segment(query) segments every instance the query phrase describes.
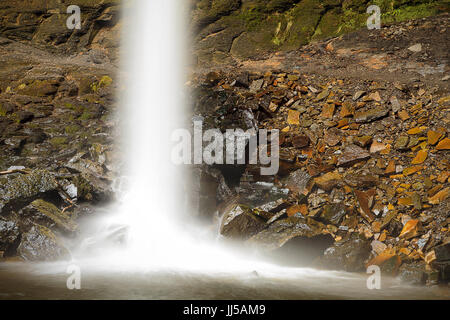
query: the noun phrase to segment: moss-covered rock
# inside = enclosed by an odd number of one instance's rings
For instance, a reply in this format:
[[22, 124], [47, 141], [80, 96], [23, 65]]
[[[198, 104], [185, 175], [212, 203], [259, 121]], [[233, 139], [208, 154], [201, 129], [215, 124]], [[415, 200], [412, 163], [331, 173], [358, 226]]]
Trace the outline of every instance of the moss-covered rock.
[[211, 19], [200, 28], [199, 35], [196, 39], [196, 52], [199, 57], [199, 63], [228, 63], [231, 57], [242, 59], [252, 58], [268, 52], [293, 50], [312, 41], [334, 37], [365, 27], [369, 15], [366, 11], [369, 5], [375, 4], [380, 7], [382, 24], [431, 16], [450, 9], [449, 1], [407, 0], [394, 1], [386, 0], [371, 1], [365, 0], [329, 0], [325, 1], [311, 0], [250, 0], [242, 2], [239, 8]]
[[[0, 177], [0, 202], [5, 206], [9, 204], [13, 204], [15, 202], [22, 202], [39, 195], [57, 189], [58, 186], [52, 174], [45, 170], [35, 170], [27, 174], [19, 174], [12, 176]], [[0, 205], [0, 212], [1, 210], [1, 203]]]
[[50, 261], [66, 259], [70, 259], [70, 254], [57, 237], [50, 229], [36, 224], [27, 232], [22, 235], [22, 239], [17, 251], [20, 257], [28, 261]]
[[28, 84], [21, 84], [16, 88], [17, 93], [24, 95], [34, 96], [39, 97], [43, 97], [53, 95], [58, 91], [59, 81], [52, 79], [47, 80], [35, 80]]
[[41, 199], [35, 200], [29, 205], [21, 210], [20, 215], [24, 218], [28, 219], [38, 224], [45, 226], [49, 228], [56, 228], [66, 233], [70, 234], [76, 232], [77, 228], [77, 225], [71, 218], [68, 214], [64, 213], [51, 203], [45, 201]]

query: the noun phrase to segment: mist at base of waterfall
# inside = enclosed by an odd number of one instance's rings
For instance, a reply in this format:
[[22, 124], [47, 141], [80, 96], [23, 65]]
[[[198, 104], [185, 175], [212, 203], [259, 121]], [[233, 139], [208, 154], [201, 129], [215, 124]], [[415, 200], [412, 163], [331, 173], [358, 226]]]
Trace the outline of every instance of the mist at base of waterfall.
[[66, 286], [68, 275], [66, 271], [67, 263], [28, 264], [0, 264], [0, 299], [162, 299], [194, 299], [198, 300], [215, 299], [263, 300], [272, 299], [419, 299], [450, 299], [449, 287], [425, 287], [400, 285], [396, 279], [383, 278], [381, 290], [369, 290], [366, 286], [366, 275], [352, 274], [337, 272], [320, 272], [309, 269], [278, 269], [276, 273], [262, 271], [216, 274], [188, 272], [180, 272], [167, 270], [158, 272], [140, 272], [109, 270], [106, 266], [101, 270], [88, 268], [82, 264], [81, 290], [69, 290]]

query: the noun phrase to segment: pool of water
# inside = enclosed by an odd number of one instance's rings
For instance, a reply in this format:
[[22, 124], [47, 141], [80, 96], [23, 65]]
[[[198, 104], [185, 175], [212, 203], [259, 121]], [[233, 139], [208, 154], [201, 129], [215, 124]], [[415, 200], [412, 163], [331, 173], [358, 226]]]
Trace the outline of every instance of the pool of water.
[[0, 299], [138, 299], [197, 299], [201, 300], [220, 299], [260, 299], [264, 300], [273, 299], [450, 299], [450, 291], [448, 286], [417, 287], [404, 285], [395, 279], [383, 278], [380, 290], [368, 290], [366, 283], [368, 275], [339, 272], [321, 271], [305, 268], [274, 268], [270, 270], [260, 270], [233, 272], [212, 272], [190, 271], [181, 269], [153, 270], [123, 270], [101, 266], [81, 265], [81, 290], [69, 290], [66, 283], [70, 275], [66, 272], [69, 265], [62, 263], [49, 264], [5, 263], [0, 265]]

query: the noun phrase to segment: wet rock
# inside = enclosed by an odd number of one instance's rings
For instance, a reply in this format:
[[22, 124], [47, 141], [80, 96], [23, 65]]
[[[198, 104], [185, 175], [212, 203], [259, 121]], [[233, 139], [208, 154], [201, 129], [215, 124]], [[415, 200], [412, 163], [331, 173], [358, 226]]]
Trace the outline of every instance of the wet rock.
[[73, 182], [77, 190], [77, 198], [81, 200], [85, 200], [90, 201], [94, 200], [97, 201], [106, 201], [111, 200], [114, 196], [114, 192], [112, 188], [111, 181], [105, 179], [92, 174], [84, 173], [74, 177]]
[[333, 243], [333, 238], [328, 234], [322, 234], [323, 224], [310, 218], [302, 218], [296, 215], [287, 218], [278, 220], [269, 225], [270, 226], [251, 238], [247, 242], [248, 245], [261, 249], [267, 257], [284, 264], [299, 266], [311, 265], [314, 260], [322, 256], [324, 250]]
[[310, 139], [305, 135], [296, 135], [292, 137], [292, 146], [299, 149], [303, 148], [308, 146], [310, 142]]
[[249, 239], [249, 243], [254, 243], [267, 249], [270, 250], [276, 249], [281, 247], [290, 240], [297, 237], [307, 237], [309, 238], [320, 235], [324, 226], [320, 223], [310, 218], [301, 218], [297, 216], [293, 216], [280, 220], [274, 222], [266, 229]]
[[374, 221], [375, 217], [373, 213], [371, 211], [372, 206], [373, 206], [375, 194], [375, 191], [376, 190], [372, 189], [365, 192], [364, 191], [354, 190], [354, 193], [358, 201], [359, 205], [359, 210], [362, 216], [369, 222], [370, 222]]
[[407, 149], [408, 144], [409, 140], [409, 137], [405, 135], [402, 135], [395, 141], [394, 148], [398, 150], [403, 150]]
[[401, 259], [393, 250], [387, 249], [382, 253], [378, 255], [372, 259], [368, 262], [367, 262], [366, 266], [376, 265], [379, 266], [382, 273], [388, 275], [392, 276], [396, 276], [398, 272], [399, 268], [401, 264]]
[[377, 186], [379, 183], [379, 179], [377, 176], [369, 174], [361, 173], [362, 174], [356, 173], [352, 174], [347, 174], [345, 177], [345, 182], [350, 186], [356, 188], [369, 188]]
[[239, 74], [236, 79], [236, 84], [237, 86], [241, 86], [245, 88], [248, 88], [250, 84], [249, 81], [249, 76], [248, 72], [244, 72], [240, 74]]
[[329, 146], [335, 146], [341, 142], [343, 137], [342, 131], [340, 129], [336, 128], [333, 127], [326, 131], [324, 138], [325, 143]]
[[346, 213], [346, 206], [342, 203], [336, 203], [329, 205], [325, 205], [320, 215], [320, 219], [325, 223], [328, 224], [339, 225]]
[[249, 88], [250, 92], [255, 93], [259, 91], [262, 87], [264, 83], [264, 79], [257, 79], [259, 80], [254, 80], [251, 84]]
[[355, 122], [360, 123], [367, 123], [384, 117], [389, 113], [389, 109], [381, 107], [377, 107], [372, 109], [366, 110], [357, 111], [354, 118]]
[[367, 147], [372, 141], [372, 137], [370, 136], [361, 136], [359, 137], [355, 137], [353, 140], [354, 143], [359, 146], [365, 148], [363, 147]]
[[299, 169], [289, 175], [289, 176], [286, 180], [286, 186], [293, 192], [299, 194], [308, 194], [307, 189], [308, 185], [311, 180], [311, 176], [306, 172], [302, 170]]
[[399, 274], [398, 276], [402, 282], [413, 285], [421, 285], [425, 284], [426, 278], [425, 267], [425, 263], [412, 263], [408, 264], [404, 263], [399, 269]]
[[405, 224], [399, 236], [400, 238], [409, 239], [418, 236], [421, 229], [421, 223], [419, 220], [415, 219], [411, 219]]
[[264, 220], [254, 214], [248, 207], [241, 205], [237, 205], [233, 207], [223, 215], [220, 229], [220, 233], [224, 236], [229, 238], [238, 239], [247, 239], [256, 234], [265, 228], [266, 224]]
[[18, 239], [20, 234], [18, 225], [13, 221], [8, 220], [4, 218], [0, 217], [0, 251], [5, 252], [11, 249], [15, 244]]
[[345, 147], [345, 148], [342, 155], [338, 160], [337, 165], [340, 166], [350, 166], [358, 162], [363, 161], [369, 158], [370, 158], [370, 153], [358, 146], [352, 144]]
[[37, 197], [41, 194], [51, 191], [56, 190], [58, 186], [52, 174], [45, 170], [35, 170], [27, 174], [18, 174], [13, 176], [0, 177], [0, 211], [2, 206], [1, 203], [3, 203], [3, 206], [9, 205], [13, 206], [17, 202], [24, 202], [35, 197]]
[[231, 197], [232, 193], [225, 181], [224, 177], [220, 171], [216, 169], [206, 168], [194, 168], [191, 173], [191, 178], [186, 180], [186, 184], [184, 186], [184, 190], [186, 190], [187, 198], [191, 211], [200, 217], [212, 217], [217, 210], [217, 206], [219, 202], [224, 201]]
[[337, 270], [341, 270], [349, 272], [355, 272], [364, 271], [365, 269], [364, 261], [369, 257], [371, 249], [369, 242], [361, 239], [352, 239], [347, 241], [338, 243], [326, 249], [323, 256], [319, 262], [319, 266], [328, 269]]
[[436, 259], [436, 261], [441, 262], [446, 261], [450, 261], [450, 242], [447, 243], [442, 245], [440, 245], [434, 248]]
[[330, 191], [337, 186], [341, 184], [342, 180], [342, 176], [336, 171], [332, 171], [334, 172], [329, 172], [315, 178], [314, 181], [317, 186], [323, 190], [328, 191]]
[[437, 269], [439, 272], [439, 281], [446, 283], [448, 283], [450, 280], [450, 261], [446, 261], [444, 262], [437, 262], [433, 263], [433, 267]]
[[23, 218], [29, 219], [35, 223], [45, 226], [49, 228], [56, 228], [66, 233], [71, 234], [75, 233], [77, 229], [77, 225], [68, 215], [64, 213], [52, 204], [41, 199], [37, 199], [18, 213]]
[[52, 231], [44, 226], [34, 225], [30, 230], [22, 235], [22, 239], [17, 251], [22, 258], [28, 261], [51, 261], [65, 259], [69, 259], [70, 257], [69, 251], [64, 247], [60, 241]]
[[239, 197], [239, 202], [252, 208], [260, 208], [263, 210], [270, 209], [266, 211], [273, 210], [269, 208], [275, 205], [279, 202], [284, 200], [287, 198], [289, 190], [287, 189], [277, 187], [271, 182], [256, 181], [246, 184], [241, 184], [237, 189]]

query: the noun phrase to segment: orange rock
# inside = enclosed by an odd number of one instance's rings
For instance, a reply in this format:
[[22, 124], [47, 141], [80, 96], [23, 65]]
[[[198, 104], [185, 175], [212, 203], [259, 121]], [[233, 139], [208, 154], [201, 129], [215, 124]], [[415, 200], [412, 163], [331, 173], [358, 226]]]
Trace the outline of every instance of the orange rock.
[[324, 118], [332, 119], [334, 114], [335, 109], [335, 105], [332, 103], [330, 104], [325, 104], [322, 109], [322, 114], [320, 115]]
[[[408, 206], [413, 205], [413, 202], [411, 198], [409, 197], [403, 197], [405, 198], [400, 198], [398, 199], [398, 203], [399, 205], [403, 205]], [[404, 191], [405, 190], [396, 190], [400, 193]]]
[[353, 114], [354, 109], [350, 103], [346, 102], [344, 102], [341, 109], [340, 114], [341, 118], [344, 118], [352, 116]]
[[316, 185], [317, 185], [322, 189], [326, 191], [330, 191], [342, 180], [342, 176], [336, 171], [332, 172], [329, 172], [321, 176], [314, 179]]
[[434, 145], [438, 142], [442, 135], [442, 133], [430, 130], [429, 130], [427, 134], [428, 142], [429, 145]]
[[416, 127], [411, 129], [406, 132], [411, 135], [419, 134], [426, 130], [428, 128], [424, 126], [420, 126], [422, 127]]
[[419, 164], [423, 163], [426, 159], [428, 154], [428, 151], [426, 150], [420, 150], [417, 154], [415, 158], [412, 160], [411, 164]]
[[374, 140], [370, 148], [370, 153], [375, 153], [383, 150], [387, 147], [386, 146], [384, 143], [380, 143], [375, 140]]
[[450, 187], [446, 187], [446, 188], [440, 191], [433, 196], [428, 199], [428, 202], [435, 205], [440, 203], [440, 202], [444, 201], [449, 197], [450, 191]]
[[425, 255], [424, 259], [427, 264], [429, 264], [435, 260], [436, 260], [436, 258], [435, 251], [433, 250], [431, 251]]
[[398, 112], [398, 115], [402, 121], [408, 120], [410, 118], [408, 112], [406, 110], [402, 110]]
[[354, 193], [358, 201], [360, 206], [359, 210], [362, 216], [370, 223], [375, 220], [375, 215], [371, 212], [371, 208], [373, 204], [375, 195], [375, 189], [371, 189], [367, 191], [366, 192], [357, 190], [354, 190]]
[[411, 219], [405, 224], [399, 236], [400, 238], [409, 239], [418, 235], [418, 233], [420, 225], [420, 221], [416, 219]]
[[288, 216], [289, 217], [293, 216], [298, 213], [300, 213], [304, 216], [307, 215], [308, 211], [308, 208], [306, 204], [303, 204], [299, 205], [295, 205], [288, 208], [286, 212]]
[[343, 128], [347, 127], [346, 129], [348, 128], [349, 120], [348, 118], [345, 118], [338, 121], [337, 129], [338, 128], [345, 129]]
[[443, 172], [438, 176], [437, 181], [441, 183], [444, 183], [448, 178], [450, 174], [450, 171], [445, 171]]
[[411, 175], [418, 172], [423, 169], [423, 166], [413, 166], [415, 167], [410, 167], [403, 170], [403, 175], [406, 176]]
[[289, 110], [288, 115], [288, 116], [287, 120], [288, 124], [293, 125], [299, 125], [299, 120], [300, 112], [298, 111], [293, 110]]
[[436, 147], [437, 150], [449, 150], [450, 148], [450, 139], [448, 138], [444, 138], [446, 139], [441, 140]]
[[387, 174], [388, 175], [396, 172], [396, 167], [395, 162], [394, 160], [390, 160], [388, 164], [388, 165], [385, 170], [385, 174]]
[[369, 261], [366, 266], [375, 265], [380, 265], [387, 260], [394, 256], [395, 256], [395, 254], [392, 250], [388, 249], [385, 250], [385, 251], [380, 254]]
[[329, 42], [326, 46], [326, 48], [325, 49], [330, 52], [334, 51], [334, 46], [333, 48], [332, 42]]
[[381, 228], [381, 222], [377, 221], [374, 221], [372, 224], [372, 228], [373, 232], [378, 233], [382, 230], [380, 230]]

